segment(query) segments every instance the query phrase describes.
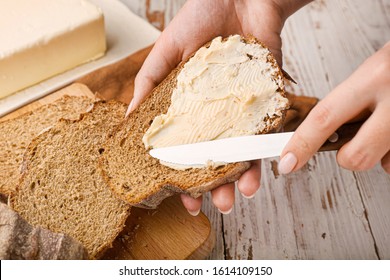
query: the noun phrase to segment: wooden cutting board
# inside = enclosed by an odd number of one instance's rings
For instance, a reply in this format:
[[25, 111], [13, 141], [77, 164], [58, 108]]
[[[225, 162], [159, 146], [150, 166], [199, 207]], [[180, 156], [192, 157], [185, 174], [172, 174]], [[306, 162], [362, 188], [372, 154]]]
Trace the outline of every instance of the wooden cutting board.
[[[112, 248], [108, 250], [102, 259], [205, 259], [211, 252], [215, 243], [215, 234], [210, 225], [208, 218], [202, 213], [195, 217], [191, 216], [182, 205], [179, 197], [175, 196], [165, 200], [156, 210], [149, 210], [137, 208], [132, 208], [131, 213], [122, 232], [115, 241]], [[82, 84], [76, 83], [67, 87], [30, 104], [1, 118], [0, 121], [13, 118], [32, 110], [42, 105], [47, 104], [65, 95], [95, 97], [88, 87]]]

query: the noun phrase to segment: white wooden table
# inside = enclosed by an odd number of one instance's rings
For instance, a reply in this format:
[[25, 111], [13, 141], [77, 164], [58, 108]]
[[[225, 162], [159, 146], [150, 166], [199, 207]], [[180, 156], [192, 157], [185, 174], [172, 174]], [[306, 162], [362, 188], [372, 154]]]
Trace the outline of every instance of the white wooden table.
[[[247, 200], [237, 193], [233, 212], [229, 215], [221, 215], [213, 206], [209, 195], [205, 196], [202, 210], [209, 218], [217, 234], [217, 244], [209, 259], [390, 259], [390, 176], [383, 171], [379, 165], [367, 172], [353, 172], [342, 169], [337, 165], [334, 151], [316, 154], [302, 170], [288, 176], [279, 176], [274, 166], [278, 159], [264, 160], [262, 164], [261, 188], [253, 199]], [[390, 0], [326, 0], [316, 1], [302, 9], [288, 20], [283, 32], [284, 69], [299, 83], [291, 89], [297, 94], [322, 98], [333, 88], [347, 77], [369, 56], [390, 40]], [[161, 29], [165, 27], [185, 1], [181, 0], [160, 1], [154, 0], [123, 0], [131, 9]]]

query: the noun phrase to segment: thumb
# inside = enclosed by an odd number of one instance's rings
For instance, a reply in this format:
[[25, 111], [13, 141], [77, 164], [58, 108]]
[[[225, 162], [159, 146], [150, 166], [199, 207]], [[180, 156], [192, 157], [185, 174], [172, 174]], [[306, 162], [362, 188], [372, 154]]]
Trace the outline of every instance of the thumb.
[[168, 34], [163, 32], [158, 39], [142, 66], [135, 79], [134, 91], [134, 95], [126, 113], [126, 117], [136, 108], [142, 103], [142, 102], [151, 92], [176, 66], [180, 62], [182, 55], [182, 51], [178, 44], [175, 43], [173, 38]]

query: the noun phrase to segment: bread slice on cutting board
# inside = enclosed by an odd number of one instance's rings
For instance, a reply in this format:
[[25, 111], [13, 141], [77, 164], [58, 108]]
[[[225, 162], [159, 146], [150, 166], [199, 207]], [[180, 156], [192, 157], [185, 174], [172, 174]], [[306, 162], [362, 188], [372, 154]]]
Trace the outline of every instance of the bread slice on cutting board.
[[79, 120], [66, 120], [62, 119], [51, 128], [32, 140], [25, 153], [22, 168], [22, 176], [16, 192], [10, 198], [10, 206], [33, 226], [40, 226], [55, 232], [66, 234], [82, 243], [87, 250], [90, 258], [98, 258], [111, 244], [123, 227], [129, 212], [129, 205], [115, 197], [106, 185], [97, 169], [97, 159], [102, 151], [100, 148], [109, 133], [123, 118], [126, 108], [125, 104], [114, 101], [99, 101], [94, 104], [92, 111], [81, 115]]
[[69, 96], [65, 95], [52, 103], [42, 106], [35, 110], [26, 113], [18, 117], [0, 122], [0, 193], [8, 195], [12, 194], [15, 190], [20, 176], [20, 167], [25, 150], [32, 139], [45, 129], [55, 124], [60, 118], [75, 119], [79, 118], [80, 114], [87, 111], [92, 105], [94, 101], [93, 99], [85, 96]]
[[[210, 140], [227, 137], [265, 133], [276, 130], [281, 126], [288, 104], [284, 91], [283, 74], [271, 52], [261, 43], [251, 36], [243, 38], [237, 35], [226, 38], [217, 38], [207, 44], [186, 60], [179, 64], [161, 84], [157, 86], [143, 103], [123, 122], [118, 127], [103, 146], [104, 150], [99, 161], [103, 176], [110, 187], [121, 199], [135, 206], [150, 208], [154, 208], [165, 198], [175, 193], [184, 193], [196, 197], [220, 185], [236, 181], [250, 166], [249, 162], [238, 163], [212, 168], [177, 170], [164, 165], [149, 155], [148, 150], [154, 147]], [[273, 88], [267, 96], [263, 96], [262, 89], [256, 87]], [[258, 111], [246, 111], [248, 106], [252, 108], [259, 106], [266, 109]], [[200, 96], [203, 96], [202, 104], [189, 104]], [[228, 105], [217, 103], [224, 98], [228, 99]], [[209, 97], [216, 99], [210, 102]], [[232, 112], [239, 115], [231, 116]], [[255, 74], [251, 69], [257, 69]]]

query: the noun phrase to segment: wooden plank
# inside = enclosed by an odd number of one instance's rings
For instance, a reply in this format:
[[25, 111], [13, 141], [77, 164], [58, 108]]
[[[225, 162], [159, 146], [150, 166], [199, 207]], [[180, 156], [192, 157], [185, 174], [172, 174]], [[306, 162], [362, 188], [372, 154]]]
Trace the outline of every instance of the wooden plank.
[[308, 164], [304, 169], [288, 176], [279, 176], [275, 168], [275, 160], [264, 160], [262, 168], [263, 177], [261, 183], [262, 187], [253, 200], [248, 200], [238, 195], [234, 214], [224, 217], [225, 228], [231, 229], [225, 236], [227, 248], [231, 259], [376, 259], [377, 257], [369, 226], [364, 214], [364, 208], [356, 187], [356, 182], [352, 172], [334, 168], [334, 163], [328, 152], [319, 155]]
[[390, 210], [389, 204], [390, 198], [390, 175], [385, 175], [379, 164], [376, 167], [369, 171], [365, 172], [356, 172], [355, 175], [365, 207], [365, 215], [369, 221], [370, 229], [374, 237], [377, 253], [381, 259], [390, 259], [390, 214], [389, 216]]
[[209, 255], [208, 259], [225, 259], [225, 251], [224, 230], [222, 220], [222, 214], [216, 209], [212, 203], [211, 193], [207, 193], [203, 195], [202, 212], [209, 218], [211, 226], [215, 231], [216, 236], [216, 240], [214, 248]]
[[141, 0], [137, 1], [129, 0], [121, 0], [124, 4], [128, 6], [133, 12], [144, 18], [152, 24], [158, 29], [162, 30], [166, 27], [182, 6], [187, 0], [168, 0], [164, 1], [156, 0]]
[[325, 97], [329, 91], [346, 78], [371, 54], [380, 48], [390, 37], [388, 14], [389, 6], [387, 5], [387, 14], [380, 0], [368, 1], [334, 1], [316, 1], [299, 11], [288, 20], [283, 32], [283, 47], [285, 68], [297, 81], [299, 85], [293, 85], [293, 92], [308, 95], [313, 95], [320, 98]]
[[103, 257], [103, 259], [140, 259], [144, 260], [157, 259], [204, 259], [209, 255], [214, 246], [215, 241], [214, 230], [211, 229], [209, 220], [202, 212], [196, 217], [191, 216], [186, 210], [182, 204], [178, 195], [165, 200], [157, 209], [150, 210], [135, 208], [131, 208], [131, 214], [126, 223], [126, 227], [114, 242], [113, 248], [109, 249]]

